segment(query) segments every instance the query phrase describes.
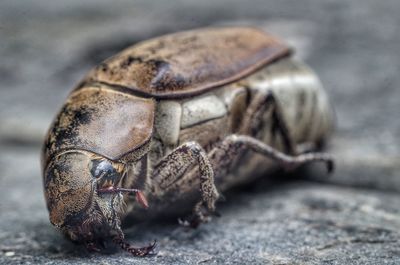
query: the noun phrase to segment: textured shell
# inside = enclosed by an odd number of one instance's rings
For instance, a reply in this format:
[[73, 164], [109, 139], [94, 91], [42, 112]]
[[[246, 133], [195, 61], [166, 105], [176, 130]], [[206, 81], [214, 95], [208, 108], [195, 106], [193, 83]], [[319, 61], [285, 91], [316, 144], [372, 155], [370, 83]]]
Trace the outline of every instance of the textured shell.
[[65, 150], [78, 149], [90, 151], [107, 157], [115, 160], [127, 155], [149, 141], [153, 131], [154, 116], [155, 110], [155, 103], [153, 99], [146, 98], [142, 98], [110, 89], [104, 85], [87, 86], [71, 94], [56, 118], [49, 132], [45, 143], [43, 161], [46, 165], [49, 159], [54, 155]]
[[89, 73], [83, 82], [91, 82], [96, 81], [127, 88], [142, 94], [159, 98], [174, 98], [199, 94], [208, 90], [237, 80], [280, 58], [289, 55], [291, 49], [273, 37], [257, 29], [244, 27], [223, 28], [208, 28], [182, 32], [163, 36], [139, 43], [110, 58]]

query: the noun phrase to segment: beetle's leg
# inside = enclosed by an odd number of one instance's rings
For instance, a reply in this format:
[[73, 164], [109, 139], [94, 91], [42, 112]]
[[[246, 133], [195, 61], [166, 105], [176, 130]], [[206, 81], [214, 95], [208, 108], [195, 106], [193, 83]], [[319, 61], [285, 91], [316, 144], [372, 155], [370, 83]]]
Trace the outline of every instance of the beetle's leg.
[[134, 256], [142, 257], [153, 254], [155, 253], [153, 252], [156, 247], [156, 241], [155, 241], [151, 244], [147, 245], [149, 246], [142, 247], [136, 248], [138, 247], [133, 247], [121, 237], [115, 237], [113, 240], [113, 242], [119, 246], [124, 250], [130, 253]]
[[283, 113], [281, 107], [279, 103], [272, 92], [271, 90], [266, 93], [257, 93], [247, 109], [239, 134], [244, 134], [255, 135], [255, 133], [258, 129], [262, 120], [262, 116], [267, 109], [271, 107], [273, 121], [272, 126], [272, 131], [275, 136], [275, 132], [280, 132], [286, 152], [290, 154], [296, 154], [296, 148], [285, 121]]
[[124, 250], [130, 253], [134, 256], [143, 257], [149, 255], [155, 254], [155, 250], [157, 242], [155, 241], [151, 244], [148, 245], [144, 247], [135, 247], [131, 246], [131, 244], [126, 241], [125, 242], [125, 238], [124, 234], [120, 228], [118, 228], [117, 231], [118, 234], [113, 238], [113, 242]]
[[[206, 153], [202, 147], [197, 142], [188, 142], [176, 148], [168, 155], [159, 162], [152, 173], [152, 179], [156, 181], [159, 187], [166, 191], [178, 180], [182, 178], [196, 178], [200, 177], [200, 188], [201, 200], [193, 207], [193, 215], [190, 221], [190, 225], [195, 227], [202, 222], [208, 221], [209, 212], [215, 212], [215, 204], [219, 197], [219, 194], [214, 182], [214, 171]], [[198, 165], [200, 174], [190, 174], [188, 171], [196, 165]]]
[[227, 163], [231, 160], [230, 156], [236, 155], [240, 149], [247, 148], [263, 155], [277, 162], [285, 168], [289, 170], [310, 162], [316, 162], [318, 161], [326, 163], [327, 168], [329, 172], [333, 171], [334, 163], [332, 156], [326, 153], [311, 152], [295, 156], [287, 155], [257, 139], [253, 137], [245, 135], [237, 135], [233, 134], [228, 136], [221, 142], [219, 146], [213, 149], [209, 154], [210, 160], [213, 164], [217, 163], [223, 167], [225, 163], [223, 161]]
[[84, 243], [87, 250], [93, 252], [100, 252], [100, 250], [97, 246], [95, 242], [91, 241], [88, 241]]

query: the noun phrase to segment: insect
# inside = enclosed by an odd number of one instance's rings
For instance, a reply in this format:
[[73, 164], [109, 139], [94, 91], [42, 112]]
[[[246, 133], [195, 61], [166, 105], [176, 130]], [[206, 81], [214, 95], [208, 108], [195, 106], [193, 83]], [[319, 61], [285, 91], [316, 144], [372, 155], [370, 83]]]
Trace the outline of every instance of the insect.
[[[310, 162], [319, 161], [325, 163], [330, 171], [333, 167], [333, 159], [329, 154], [316, 152], [317, 148], [329, 135], [333, 128], [333, 113], [320, 81], [309, 68], [291, 57], [291, 49], [278, 39], [257, 29], [245, 27], [221, 27], [200, 29], [171, 34], [139, 43], [126, 49], [95, 67], [71, 93], [50, 127], [44, 144], [42, 158], [44, 191], [51, 222], [71, 239], [83, 243], [90, 249], [99, 249], [103, 241], [111, 239], [122, 248], [137, 256], [145, 256], [154, 250], [155, 243], [139, 248], [133, 247], [125, 241], [120, 222], [126, 218], [146, 219], [164, 214], [189, 215], [181, 224], [194, 227], [209, 220], [215, 211], [215, 205], [222, 191], [251, 181], [276, 167], [293, 168]], [[309, 146], [308, 152], [300, 152], [300, 146]]]

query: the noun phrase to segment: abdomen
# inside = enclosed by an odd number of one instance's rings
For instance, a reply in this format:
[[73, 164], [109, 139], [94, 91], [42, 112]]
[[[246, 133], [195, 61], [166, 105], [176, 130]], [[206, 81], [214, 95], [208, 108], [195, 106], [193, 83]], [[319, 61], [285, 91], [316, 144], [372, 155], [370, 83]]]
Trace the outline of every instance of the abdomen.
[[[329, 135], [333, 126], [333, 114], [326, 95], [317, 76], [305, 65], [291, 59], [282, 59], [265, 67], [251, 75], [239, 81], [191, 98], [176, 100], [161, 100], [158, 104], [155, 125], [155, 134], [150, 159], [150, 165], [156, 165], [159, 159], [166, 155], [176, 147], [188, 141], [196, 141], [208, 152], [228, 135], [240, 133], [241, 126], [251, 100], [259, 93], [267, 93], [271, 91], [276, 98], [283, 115], [284, 120], [288, 127], [290, 136], [295, 144], [308, 143], [317, 143]], [[244, 182], [248, 182], [270, 170], [276, 168], [275, 164], [263, 156], [250, 152], [246, 152], [240, 156], [240, 162], [235, 162], [224, 176], [217, 176], [217, 182], [222, 190]], [[272, 132], [273, 120], [270, 111], [265, 111], [259, 127], [253, 136], [278, 149], [283, 151], [282, 138], [278, 135], [273, 136]]]
[[[316, 146], [322, 141], [329, 136], [333, 129], [334, 125], [334, 113], [319, 79], [316, 75], [309, 67], [302, 63], [289, 58], [278, 61], [264, 68], [250, 76], [241, 82], [244, 86], [248, 88], [250, 96], [250, 101], [259, 93], [265, 93], [272, 92], [282, 113], [283, 119], [289, 130], [289, 136], [296, 145], [305, 144], [310, 144]], [[218, 181], [220, 189], [224, 190], [236, 185], [249, 182], [261, 176], [264, 176], [277, 168], [276, 163], [261, 155], [248, 151], [241, 155], [240, 160], [233, 165], [232, 168], [226, 176], [220, 176]], [[273, 120], [271, 111], [265, 111], [259, 127], [253, 136], [261, 140], [265, 143], [278, 149], [284, 151], [282, 139], [278, 132], [273, 134]]]
[[[317, 142], [328, 136], [332, 131], [334, 124], [334, 118], [333, 111], [326, 94], [319, 79], [313, 71], [307, 66], [301, 62], [290, 59], [283, 59], [261, 70], [248, 78], [247, 82], [253, 94], [260, 92], [265, 93], [270, 90], [278, 102], [283, 115], [284, 120], [288, 127], [290, 135], [296, 143], [313, 142]], [[265, 117], [265, 119], [270, 119], [270, 117]], [[266, 125], [269, 121], [264, 121]]]

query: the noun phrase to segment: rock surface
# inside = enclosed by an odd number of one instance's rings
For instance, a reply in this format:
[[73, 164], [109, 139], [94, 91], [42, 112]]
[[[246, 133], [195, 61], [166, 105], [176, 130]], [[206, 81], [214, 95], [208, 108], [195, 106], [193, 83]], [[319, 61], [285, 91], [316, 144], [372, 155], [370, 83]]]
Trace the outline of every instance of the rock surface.
[[[47, 0], [28, 2], [5, 0], [0, 3], [0, 122], [0, 263], [9, 264], [28, 263], [65, 264], [125, 264], [287, 264], [400, 264], [400, 143], [400, 121], [397, 117], [400, 100], [400, 56], [397, 51], [400, 38], [398, 33], [400, 1], [394, 0], [365, 0], [243, 1], [235, 0], [209, 1], [127, 1], [69, 1], [62, 4]], [[90, 253], [64, 239], [49, 223], [42, 193], [39, 159], [40, 143], [51, 120], [70, 90], [90, 68], [122, 48], [146, 38], [168, 32], [210, 25], [256, 25], [284, 38], [298, 50], [297, 56], [303, 59], [319, 74], [336, 108], [338, 129], [328, 147], [338, 160], [337, 171], [329, 178], [318, 168], [309, 168], [291, 176], [269, 176], [253, 185], [226, 194], [227, 202], [218, 205], [222, 216], [196, 230], [187, 231], [177, 225], [174, 220], [139, 224], [126, 230], [128, 239], [138, 244], [144, 244], [154, 239], [158, 239], [159, 251], [157, 256], [143, 259], [134, 258], [120, 250], [107, 254]]]

